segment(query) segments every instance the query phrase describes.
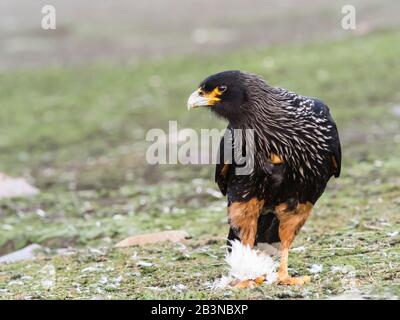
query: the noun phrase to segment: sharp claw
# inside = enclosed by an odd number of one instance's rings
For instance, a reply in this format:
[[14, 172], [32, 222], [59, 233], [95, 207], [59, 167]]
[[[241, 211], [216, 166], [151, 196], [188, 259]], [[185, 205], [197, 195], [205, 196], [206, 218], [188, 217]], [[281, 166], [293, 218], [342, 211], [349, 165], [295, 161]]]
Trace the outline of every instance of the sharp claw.
[[253, 280], [244, 280], [242, 281], [241, 281], [235, 285], [234, 284], [234, 288], [241, 289], [250, 288], [255, 287], [253, 286], [257, 283]]
[[305, 276], [301, 277], [283, 277], [278, 280], [278, 284], [289, 285], [303, 285], [310, 282], [311, 281], [311, 277], [309, 276]]
[[260, 285], [266, 280], [264, 276], [260, 276], [253, 280], [253, 279], [244, 280], [237, 283], [233, 286], [234, 288], [243, 289], [248, 288], [252, 288], [257, 285]]
[[261, 285], [266, 279], [264, 276], [260, 276], [258, 277], [254, 280], [257, 285]]

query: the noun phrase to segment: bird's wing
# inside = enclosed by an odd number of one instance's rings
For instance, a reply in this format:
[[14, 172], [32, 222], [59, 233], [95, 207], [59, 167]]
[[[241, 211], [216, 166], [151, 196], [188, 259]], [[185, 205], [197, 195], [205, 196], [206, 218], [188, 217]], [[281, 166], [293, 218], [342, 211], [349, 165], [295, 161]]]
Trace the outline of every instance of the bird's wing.
[[339, 137], [336, 125], [335, 123], [333, 127], [335, 131], [335, 134], [333, 146], [333, 157], [332, 162], [333, 160], [333, 173], [335, 177], [339, 177], [340, 176], [341, 168], [341, 157], [342, 159], [341, 150], [341, 146]]
[[233, 135], [227, 133], [229, 133], [231, 129], [229, 125], [226, 130], [225, 135], [221, 139], [219, 148], [218, 153], [218, 160], [216, 165], [215, 176], [215, 181], [218, 185], [220, 190], [223, 195], [226, 195], [227, 191], [228, 183], [228, 176], [231, 169], [232, 171], [232, 164], [227, 162], [225, 158], [224, 146], [233, 145], [233, 141], [229, 144], [227, 140], [229, 139], [233, 139]]
[[322, 111], [323, 115], [327, 118], [329, 123], [332, 127], [330, 131], [331, 138], [330, 143], [330, 148], [332, 164], [332, 174], [336, 177], [340, 177], [341, 167], [341, 157], [342, 159], [341, 151], [341, 147], [339, 135], [336, 124], [331, 115], [328, 106], [324, 104], [321, 100], [314, 99], [314, 106], [315, 112]]

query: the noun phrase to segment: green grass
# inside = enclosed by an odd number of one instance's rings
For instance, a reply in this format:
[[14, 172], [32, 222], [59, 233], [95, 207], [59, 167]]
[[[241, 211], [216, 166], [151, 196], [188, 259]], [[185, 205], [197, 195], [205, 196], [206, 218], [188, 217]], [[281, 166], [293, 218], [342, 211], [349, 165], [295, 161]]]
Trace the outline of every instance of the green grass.
[[[0, 298], [205, 298], [328, 298], [356, 288], [364, 295], [382, 298], [400, 296], [400, 237], [392, 234], [400, 229], [400, 119], [392, 114], [392, 108], [400, 103], [399, 82], [400, 32], [385, 32], [336, 42], [283, 47], [206, 57], [185, 57], [125, 66], [94, 65], [90, 67], [7, 72], [0, 75], [0, 171], [27, 177], [43, 191], [36, 198], [0, 200], [0, 255], [38, 242], [50, 248], [74, 247], [77, 253], [62, 257], [46, 251], [40, 259], [0, 266]], [[302, 94], [319, 97], [329, 105], [341, 133], [344, 159], [341, 179], [333, 180], [317, 205], [314, 213], [295, 241], [295, 246], [304, 246], [306, 251], [290, 253], [291, 273], [308, 274], [311, 264], [323, 264], [323, 272], [313, 276], [312, 284], [299, 288], [263, 286], [254, 289], [213, 291], [207, 285], [226, 272], [223, 260], [227, 227], [224, 199], [214, 197], [207, 190], [217, 188], [213, 182], [213, 166], [150, 166], [145, 163], [145, 136], [148, 128], [168, 128], [168, 120], [178, 120], [180, 128], [222, 128], [227, 125], [204, 111], [186, 112], [186, 99], [205, 76], [225, 69], [241, 69], [261, 74], [273, 85], [282, 86]], [[192, 237], [184, 246], [168, 244], [140, 248], [113, 249], [114, 244], [125, 237], [139, 233], [176, 228], [186, 229]], [[50, 287], [44, 282], [50, 269], [55, 271], [54, 286]], [[134, 253], [142, 260], [153, 263], [152, 267], [139, 267]], [[338, 266], [346, 266], [337, 273], [331, 269]], [[178, 284], [186, 285], [181, 291], [173, 286]]]

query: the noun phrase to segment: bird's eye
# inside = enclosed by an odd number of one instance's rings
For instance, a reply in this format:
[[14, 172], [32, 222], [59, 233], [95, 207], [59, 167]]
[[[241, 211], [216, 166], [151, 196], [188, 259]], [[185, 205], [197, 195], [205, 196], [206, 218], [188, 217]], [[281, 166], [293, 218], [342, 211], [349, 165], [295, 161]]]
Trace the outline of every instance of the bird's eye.
[[223, 85], [219, 86], [218, 85], [218, 90], [221, 92], [225, 92], [227, 90], [227, 86]]

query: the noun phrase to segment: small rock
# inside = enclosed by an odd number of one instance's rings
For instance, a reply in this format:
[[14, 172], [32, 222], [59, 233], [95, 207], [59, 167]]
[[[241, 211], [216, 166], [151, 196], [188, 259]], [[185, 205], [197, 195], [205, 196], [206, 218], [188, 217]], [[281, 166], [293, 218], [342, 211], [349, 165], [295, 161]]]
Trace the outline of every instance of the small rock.
[[81, 273], [85, 273], [96, 272], [100, 270], [101, 268], [101, 266], [97, 265], [93, 265], [95, 266], [90, 266], [85, 268], [81, 270]]
[[151, 267], [153, 264], [149, 262], [144, 261], [140, 261], [135, 265], [142, 267]]
[[151, 286], [149, 287], [144, 287], [147, 289], [154, 291], [163, 291], [166, 289], [164, 288], [157, 287]]
[[56, 269], [53, 264], [47, 264], [40, 270], [41, 276], [42, 274], [42, 279], [41, 283], [44, 288], [48, 290], [52, 289], [54, 286], [56, 282]]
[[400, 106], [394, 106], [392, 109], [393, 116], [394, 115], [400, 117]]
[[32, 244], [20, 250], [19, 250], [0, 257], [0, 263], [12, 263], [24, 260], [34, 259], [37, 255], [37, 251], [42, 250], [45, 248], [38, 244]]
[[106, 276], [102, 276], [98, 282], [103, 285], [107, 283], [108, 283], [108, 277]]
[[176, 284], [178, 285], [172, 285], [171, 288], [172, 289], [178, 292], [181, 292], [187, 288], [185, 285], [181, 284]]
[[10, 177], [0, 172], [0, 199], [4, 198], [23, 197], [27, 197], [35, 195], [39, 193], [38, 189], [30, 185], [25, 179], [21, 178], [16, 178]]
[[115, 247], [124, 247], [137, 246], [135, 245], [141, 246], [147, 244], [163, 242], [168, 241], [175, 242], [179, 242], [189, 238], [189, 234], [183, 230], [168, 230], [170, 231], [157, 232], [155, 233], [143, 234], [129, 237], [119, 242]]
[[313, 264], [309, 269], [310, 273], [313, 273], [314, 274], [322, 272], [323, 268], [323, 266], [318, 264]]
[[335, 274], [338, 273], [347, 274], [355, 271], [355, 268], [353, 266], [349, 265], [344, 265], [342, 266], [332, 266], [331, 268], [331, 272]]
[[23, 281], [19, 280], [11, 280], [13, 281], [9, 281], [8, 284], [10, 286], [21, 286], [25, 283]]
[[307, 249], [303, 246], [299, 246], [301, 247], [297, 247], [290, 250], [293, 252], [305, 252], [306, 250]]
[[399, 233], [399, 231], [393, 231], [395, 232], [390, 232], [386, 234], [390, 237], [396, 237]]

